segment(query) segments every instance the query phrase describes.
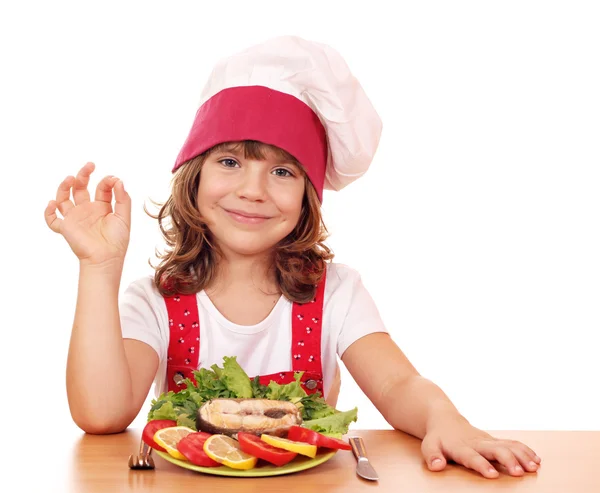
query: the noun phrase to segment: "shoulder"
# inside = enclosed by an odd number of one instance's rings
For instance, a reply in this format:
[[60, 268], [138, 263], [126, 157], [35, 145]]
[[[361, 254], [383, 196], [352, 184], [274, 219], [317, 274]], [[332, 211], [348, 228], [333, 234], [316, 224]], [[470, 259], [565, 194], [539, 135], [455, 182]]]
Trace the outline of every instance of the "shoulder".
[[345, 264], [332, 262], [327, 265], [325, 291], [325, 295], [329, 297], [336, 297], [341, 296], [346, 297], [352, 293], [362, 283], [360, 274], [357, 270]]
[[145, 276], [137, 278], [129, 282], [127, 286], [126, 291], [135, 291], [154, 292], [159, 295], [158, 289], [155, 287], [154, 278], [152, 275], [145, 275]]
[[122, 297], [123, 303], [138, 303], [142, 301], [153, 306], [164, 304], [163, 297], [159, 291], [155, 284], [153, 275], [148, 275], [133, 280], [128, 284], [123, 293]]
[[354, 281], [360, 278], [360, 273], [355, 269], [345, 264], [336, 262], [332, 262], [327, 264], [327, 281], [340, 282]]

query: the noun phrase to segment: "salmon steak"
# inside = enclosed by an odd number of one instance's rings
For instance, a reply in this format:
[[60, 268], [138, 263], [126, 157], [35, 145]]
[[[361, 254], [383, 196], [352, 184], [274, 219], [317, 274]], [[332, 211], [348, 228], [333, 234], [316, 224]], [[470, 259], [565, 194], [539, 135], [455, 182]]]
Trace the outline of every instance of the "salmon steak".
[[247, 398], [249, 399], [217, 398], [204, 403], [198, 411], [197, 420], [197, 429], [208, 433], [232, 436], [240, 432], [252, 433], [256, 435], [267, 434], [281, 437], [286, 436], [290, 427], [303, 423], [300, 411], [296, 405], [288, 401]]

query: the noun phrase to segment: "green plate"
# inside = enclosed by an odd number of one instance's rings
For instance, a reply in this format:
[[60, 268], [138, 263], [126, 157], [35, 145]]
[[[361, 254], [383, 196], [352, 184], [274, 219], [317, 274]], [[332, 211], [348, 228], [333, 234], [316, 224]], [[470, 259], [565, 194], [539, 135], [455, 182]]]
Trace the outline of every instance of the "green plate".
[[318, 453], [314, 459], [299, 455], [293, 460], [283, 466], [274, 466], [259, 460], [259, 466], [249, 470], [238, 470], [230, 468], [226, 466], [212, 467], [205, 467], [197, 466], [187, 461], [179, 460], [164, 452], [155, 450], [154, 452], [167, 461], [183, 468], [203, 473], [222, 476], [243, 477], [259, 477], [274, 476], [294, 473], [315, 467], [331, 459], [338, 450], [329, 450]]

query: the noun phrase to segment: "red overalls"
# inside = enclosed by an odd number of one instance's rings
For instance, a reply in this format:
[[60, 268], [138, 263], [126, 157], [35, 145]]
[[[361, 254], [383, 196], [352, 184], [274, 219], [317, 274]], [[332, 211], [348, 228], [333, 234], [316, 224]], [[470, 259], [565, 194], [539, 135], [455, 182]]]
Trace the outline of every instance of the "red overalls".
[[[292, 316], [292, 345], [291, 349], [293, 370], [258, 377], [262, 385], [268, 385], [271, 380], [282, 385], [294, 381], [294, 372], [304, 371], [300, 384], [308, 394], [319, 391], [323, 397], [323, 376], [321, 360], [321, 337], [323, 302], [325, 274], [316, 289], [315, 299], [306, 304], [293, 303]], [[167, 375], [168, 389], [176, 392], [186, 387], [181, 383], [186, 376], [195, 382], [192, 371], [200, 368], [203, 363], [199, 361], [200, 347], [200, 331], [197, 299], [195, 294], [164, 297], [167, 307], [170, 330], [170, 337], [167, 358]]]

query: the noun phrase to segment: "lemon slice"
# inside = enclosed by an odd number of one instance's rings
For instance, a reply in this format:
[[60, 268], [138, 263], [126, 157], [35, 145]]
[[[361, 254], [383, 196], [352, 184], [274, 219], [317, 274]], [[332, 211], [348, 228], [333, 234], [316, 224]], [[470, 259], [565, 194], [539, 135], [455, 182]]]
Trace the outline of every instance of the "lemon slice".
[[258, 459], [255, 457], [242, 451], [238, 442], [232, 438], [228, 436], [218, 434], [210, 436], [203, 445], [204, 452], [212, 459], [217, 462], [234, 469], [246, 470], [251, 469], [256, 465]]
[[262, 434], [261, 439], [266, 442], [266, 443], [275, 447], [283, 449], [313, 458], [315, 458], [317, 450], [317, 446], [302, 442], [293, 441], [288, 439]]
[[185, 456], [178, 451], [177, 446], [180, 440], [189, 434], [196, 432], [192, 429], [184, 426], [176, 426], [160, 429], [154, 434], [153, 438], [156, 443], [161, 446], [173, 457], [182, 460], [186, 460]]

